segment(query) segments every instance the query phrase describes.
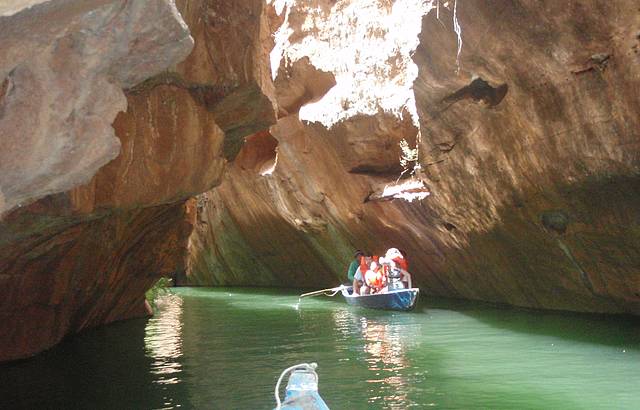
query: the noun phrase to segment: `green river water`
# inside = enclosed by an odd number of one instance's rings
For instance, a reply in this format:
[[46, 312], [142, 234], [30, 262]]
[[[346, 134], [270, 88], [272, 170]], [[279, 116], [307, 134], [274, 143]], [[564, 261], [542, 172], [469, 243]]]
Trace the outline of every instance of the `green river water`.
[[640, 409], [640, 322], [636, 318], [525, 311], [450, 301], [421, 301], [415, 311], [407, 313], [366, 310], [348, 306], [339, 298], [305, 298], [299, 305], [296, 292], [286, 290], [181, 288], [162, 300], [154, 318], [122, 322], [83, 333], [32, 359], [0, 366], [0, 408], [57, 408], [170, 409], [175, 408], [230, 409], [272, 409], [275, 405], [273, 391], [277, 377], [284, 368], [300, 362], [317, 362], [321, 394], [331, 409]]

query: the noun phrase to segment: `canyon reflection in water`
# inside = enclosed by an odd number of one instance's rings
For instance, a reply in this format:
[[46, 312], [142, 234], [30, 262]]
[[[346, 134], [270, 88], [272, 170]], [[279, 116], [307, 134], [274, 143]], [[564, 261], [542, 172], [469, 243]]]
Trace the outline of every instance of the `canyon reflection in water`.
[[153, 383], [162, 384], [175, 384], [180, 382], [179, 375], [183, 369], [179, 359], [183, 356], [182, 349], [182, 298], [174, 296], [167, 296], [159, 299], [159, 304], [158, 308], [162, 313], [151, 318], [145, 328], [145, 349], [148, 356], [155, 360], [151, 363], [150, 372], [157, 376]]
[[54, 407], [59, 408], [160, 408], [273, 409], [273, 388], [280, 371], [296, 362], [317, 362], [321, 395], [333, 409], [478, 408], [506, 409], [547, 408], [633, 409], [640, 403], [640, 324], [637, 319], [500, 309], [475, 304], [446, 301], [422, 302], [414, 312], [405, 313], [364, 310], [348, 306], [339, 298], [307, 298], [298, 304], [295, 290], [181, 288], [159, 302], [157, 315], [150, 319], [123, 322], [85, 332], [32, 359], [0, 366], [2, 404], [12, 408]]
[[333, 315], [336, 329], [344, 339], [360, 340], [362, 350], [365, 354], [365, 361], [369, 376], [365, 381], [371, 385], [366, 389], [370, 394], [366, 402], [373, 406], [377, 405], [390, 407], [406, 407], [411, 404], [417, 404], [409, 399], [408, 394], [410, 390], [407, 379], [403, 376], [402, 372], [411, 366], [405, 353], [412, 343], [420, 335], [416, 332], [417, 327], [404, 322], [402, 313], [392, 315], [390, 320], [368, 318], [359, 314], [357, 309], [336, 309]]

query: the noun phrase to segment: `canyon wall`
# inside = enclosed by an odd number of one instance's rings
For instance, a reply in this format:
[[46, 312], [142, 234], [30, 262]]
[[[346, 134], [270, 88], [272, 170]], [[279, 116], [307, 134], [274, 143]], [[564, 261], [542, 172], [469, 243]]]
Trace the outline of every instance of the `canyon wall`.
[[[207, 0], [148, 1], [13, 0], [0, 6], [0, 291], [0, 361], [30, 356], [85, 328], [148, 313], [143, 294], [160, 276], [175, 276], [181, 284], [320, 287], [337, 285], [356, 247], [379, 253], [392, 246], [406, 250], [414, 280], [425, 294], [481, 300], [527, 307], [640, 314], [640, 141], [638, 137], [640, 105], [640, 12], [632, 1], [481, 1], [360, 0], [285, 2], [284, 15], [262, 1], [224, 2]], [[407, 202], [383, 193], [400, 178], [421, 183], [431, 195], [420, 201]], [[418, 159], [401, 164], [401, 143], [418, 149]], [[286, 43], [293, 48], [278, 60], [269, 53]]]
[[227, 161], [234, 158], [245, 136], [263, 129], [275, 122], [268, 57], [270, 25], [263, 1], [228, 4], [212, 1], [153, 1], [48, 1], [1, 9], [0, 32], [10, 41], [1, 43], [0, 140], [3, 148], [0, 153], [0, 201], [4, 213], [0, 227], [0, 361], [29, 356], [55, 344], [67, 335], [95, 325], [150, 313], [143, 294], [159, 278], [184, 269], [188, 239], [195, 220], [195, 201], [188, 199], [219, 184]]
[[[322, 71], [287, 69], [284, 62], [275, 84], [279, 104], [296, 106], [280, 111], [278, 122], [259, 142], [242, 148], [249, 164], [233, 163], [218, 189], [198, 198], [197, 226], [190, 240], [185, 282], [195, 284], [334, 286], [342, 280], [354, 248], [381, 253], [391, 245], [407, 251], [414, 279], [426, 295], [454, 297], [539, 308], [640, 314], [640, 141], [638, 137], [640, 105], [640, 19], [635, 2], [590, 1], [554, 2], [465, 0], [441, 5], [423, 17], [419, 43], [411, 56], [419, 71], [413, 85], [420, 134], [407, 117], [387, 112], [356, 115], [330, 127], [299, 120], [297, 108], [314, 101], [303, 85], [326, 81]], [[413, 178], [426, 184], [432, 194], [422, 201], [379, 201], [381, 188], [400, 177], [398, 142], [404, 138], [411, 144], [418, 140], [419, 166]], [[324, 29], [307, 25], [295, 6], [288, 17], [293, 28], [289, 41], [299, 46]], [[328, 20], [329, 13], [343, 13], [349, 2], [303, 2], [315, 8], [313, 22]], [[264, 173], [264, 159], [277, 144], [277, 163], [271, 173]], [[462, 51], [457, 59], [458, 39], [454, 18], [462, 28]], [[381, 25], [370, 32], [382, 37], [389, 26]], [[298, 90], [298, 96], [288, 95], [286, 90]]]

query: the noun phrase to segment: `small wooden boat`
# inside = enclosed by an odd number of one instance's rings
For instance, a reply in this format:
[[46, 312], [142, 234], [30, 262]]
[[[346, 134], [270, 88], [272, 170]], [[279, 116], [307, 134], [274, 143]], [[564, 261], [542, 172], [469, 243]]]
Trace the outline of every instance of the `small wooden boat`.
[[351, 286], [341, 288], [341, 292], [348, 304], [358, 306], [375, 309], [398, 310], [404, 311], [411, 310], [414, 306], [417, 300], [419, 293], [419, 288], [397, 289], [375, 294], [361, 295], [353, 294], [353, 290]]
[[389, 281], [387, 286], [381, 293], [359, 295], [353, 293], [353, 286], [343, 285], [337, 287], [301, 294], [299, 300], [305, 297], [322, 295], [331, 296], [341, 293], [348, 304], [367, 308], [406, 311], [413, 309], [419, 294], [419, 288], [413, 288], [411, 285], [411, 275], [406, 274], [407, 283], [401, 281], [402, 273], [396, 269], [389, 276]]

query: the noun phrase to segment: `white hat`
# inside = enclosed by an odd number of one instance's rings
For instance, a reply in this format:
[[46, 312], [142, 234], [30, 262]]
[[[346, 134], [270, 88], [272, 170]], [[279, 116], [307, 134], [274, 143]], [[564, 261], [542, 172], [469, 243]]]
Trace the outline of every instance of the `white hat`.
[[399, 250], [396, 248], [391, 248], [387, 250], [385, 257], [387, 259], [393, 259], [397, 257], [403, 257]]

